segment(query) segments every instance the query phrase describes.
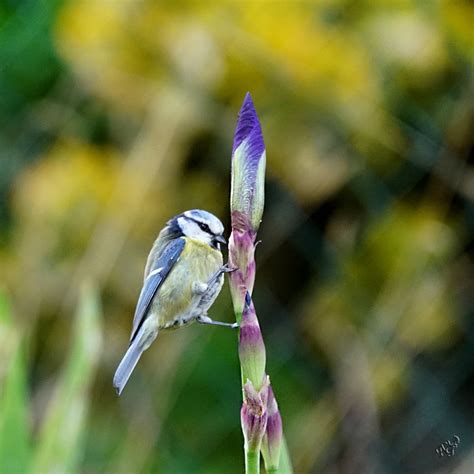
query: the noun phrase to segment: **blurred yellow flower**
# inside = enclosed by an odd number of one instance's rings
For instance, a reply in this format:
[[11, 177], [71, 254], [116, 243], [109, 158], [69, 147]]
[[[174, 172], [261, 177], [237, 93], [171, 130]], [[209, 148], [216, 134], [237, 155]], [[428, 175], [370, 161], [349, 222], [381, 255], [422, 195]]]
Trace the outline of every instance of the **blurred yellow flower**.
[[18, 180], [15, 186], [14, 203], [17, 214], [22, 222], [38, 223], [52, 225], [62, 225], [65, 221], [77, 227], [77, 231], [87, 237], [87, 229], [81, 230], [94, 220], [98, 211], [102, 209], [109, 199], [119, 162], [118, 153], [106, 148], [98, 148], [75, 141], [63, 141], [58, 143], [34, 166], [28, 169]]

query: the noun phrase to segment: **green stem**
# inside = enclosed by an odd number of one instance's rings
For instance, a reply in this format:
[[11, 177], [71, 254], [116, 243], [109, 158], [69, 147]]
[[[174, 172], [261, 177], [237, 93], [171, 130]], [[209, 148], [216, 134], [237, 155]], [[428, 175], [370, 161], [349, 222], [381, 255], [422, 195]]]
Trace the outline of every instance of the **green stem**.
[[259, 450], [255, 451], [250, 451], [246, 449], [245, 452], [245, 473], [248, 474], [259, 474], [260, 472], [260, 452]]

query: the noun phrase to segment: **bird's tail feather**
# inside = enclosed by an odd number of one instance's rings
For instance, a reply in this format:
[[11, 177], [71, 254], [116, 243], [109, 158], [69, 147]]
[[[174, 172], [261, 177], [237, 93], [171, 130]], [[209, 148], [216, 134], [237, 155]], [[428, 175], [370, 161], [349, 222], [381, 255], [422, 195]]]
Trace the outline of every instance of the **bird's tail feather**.
[[138, 337], [132, 343], [125, 354], [120, 363], [114, 375], [113, 384], [119, 396], [120, 395], [136, 365], [138, 362], [144, 350], [138, 343]]

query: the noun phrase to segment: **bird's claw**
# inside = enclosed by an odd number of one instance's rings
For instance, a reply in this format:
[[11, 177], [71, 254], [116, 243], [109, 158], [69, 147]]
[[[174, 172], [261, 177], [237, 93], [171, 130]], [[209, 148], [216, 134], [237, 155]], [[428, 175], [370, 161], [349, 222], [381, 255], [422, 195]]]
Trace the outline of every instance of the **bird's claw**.
[[223, 273], [230, 273], [234, 272], [239, 269], [236, 267], [230, 267], [228, 263], [226, 263], [221, 269]]

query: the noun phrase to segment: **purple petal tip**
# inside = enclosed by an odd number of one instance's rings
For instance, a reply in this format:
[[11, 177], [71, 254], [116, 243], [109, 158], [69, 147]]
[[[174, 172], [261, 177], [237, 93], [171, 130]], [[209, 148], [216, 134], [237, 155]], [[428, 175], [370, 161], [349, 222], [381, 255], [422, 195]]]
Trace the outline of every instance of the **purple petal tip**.
[[261, 156], [265, 148], [260, 124], [250, 93], [247, 92], [240, 110], [236, 128], [234, 135], [234, 140], [232, 153], [236, 152], [235, 151], [244, 140], [248, 139], [247, 152], [249, 157], [257, 159]]

